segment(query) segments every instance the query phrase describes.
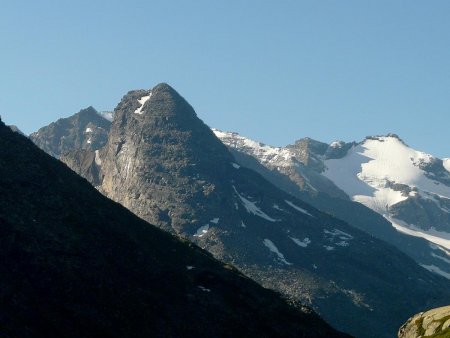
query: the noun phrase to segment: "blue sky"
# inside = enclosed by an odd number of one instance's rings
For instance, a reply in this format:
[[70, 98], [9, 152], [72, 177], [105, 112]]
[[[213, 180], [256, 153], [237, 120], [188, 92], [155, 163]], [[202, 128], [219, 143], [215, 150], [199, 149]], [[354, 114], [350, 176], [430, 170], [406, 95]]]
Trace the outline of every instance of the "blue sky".
[[419, 1], [415, 0], [295, 1], [213, 1], [209, 0], [183, 1], [76, 1], [56, 0], [24, 1], [3, 1], [0, 13], [0, 113], [7, 124], [16, 124], [27, 134], [61, 117], [69, 116], [90, 104], [99, 110], [112, 110], [128, 90], [152, 87], [161, 81], [169, 83], [192, 104], [200, 118], [212, 127], [234, 131], [269, 144], [284, 145], [306, 136], [327, 142], [339, 139], [346, 141], [360, 140], [368, 135], [396, 133], [412, 146], [440, 157], [450, 157], [449, 136], [450, 122], [450, 1]]

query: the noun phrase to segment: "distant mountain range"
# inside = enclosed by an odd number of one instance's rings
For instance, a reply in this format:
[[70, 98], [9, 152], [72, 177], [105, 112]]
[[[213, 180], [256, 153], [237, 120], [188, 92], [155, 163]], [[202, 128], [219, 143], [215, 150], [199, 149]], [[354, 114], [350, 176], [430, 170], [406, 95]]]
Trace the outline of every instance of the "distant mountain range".
[[[270, 181], [288, 192], [337, 217], [367, 232], [396, 246], [413, 258], [426, 269], [450, 279], [450, 173], [448, 169], [448, 159], [442, 160], [410, 148], [396, 135], [368, 137], [360, 143], [334, 142], [330, 145], [310, 139], [302, 139], [284, 148], [272, 147], [249, 139], [234, 133], [215, 130], [216, 135], [233, 151], [240, 164], [257, 171]], [[386, 221], [379, 219], [361, 204], [382, 216]]]
[[[47, 133], [47, 127], [40, 128], [38, 144], [59, 145], [46, 151], [58, 157], [76, 172], [86, 178], [102, 193], [125, 206], [137, 215], [167, 231], [186, 238], [212, 253], [216, 258], [233, 265], [264, 286], [280, 291], [292, 299], [311, 305], [319, 314], [337, 328], [359, 337], [392, 337], [407, 317], [423, 309], [450, 303], [449, 281], [422, 268], [396, 248], [372, 236], [367, 229], [381, 227], [375, 233], [397, 233], [381, 216], [360, 204], [352, 202], [345, 190], [324, 173], [327, 164], [322, 156], [330, 160], [344, 158], [356, 144], [342, 144], [333, 147], [306, 138], [287, 148], [273, 148], [245, 139], [242, 146], [232, 146], [234, 133], [227, 143], [226, 133], [214, 132], [199, 119], [190, 105], [170, 86], [161, 84], [149, 90], [135, 90], [125, 95], [115, 110], [105, 145], [87, 143], [84, 133], [86, 126], [76, 114], [71, 121], [72, 128], [64, 129], [64, 141], [57, 127]], [[414, 238], [411, 242], [431, 259], [431, 247], [423, 240]], [[445, 258], [445, 253], [439, 246], [433, 254]], [[353, 216], [345, 217], [347, 205]], [[398, 241], [412, 237], [400, 235]], [[95, 112], [91, 116], [96, 119], [100, 115]]]

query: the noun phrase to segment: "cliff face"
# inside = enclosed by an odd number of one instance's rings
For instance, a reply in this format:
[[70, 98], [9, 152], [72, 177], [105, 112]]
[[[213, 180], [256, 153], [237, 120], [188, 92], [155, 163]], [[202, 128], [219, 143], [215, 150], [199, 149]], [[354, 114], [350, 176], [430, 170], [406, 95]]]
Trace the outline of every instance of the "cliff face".
[[[136, 91], [128, 93], [122, 100], [115, 111], [115, 117], [106, 147], [99, 152], [103, 177], [100, 189], [109, 197], [122, 204], [143, 218], [158, 225], [167, 230], [185, 234], [192, 234], [197, 229], [196, 224], [207, 224], [209, 220], [217, 217], [235, 224], [237, 216], [227, 215], [224, 211], [217, 214], [217, 210], [233, 210], [233, 201], [224, 197], [232, 194], [231, 186], [223, 182], [223, 177], [230, 177], [232, 157], [222, 143], [214, 137], [210, 129], [199, 120], [191, 106], [171, 88], [164, 83], [148, 91]], [[141, 101], [147, 97], [147, 101]]]

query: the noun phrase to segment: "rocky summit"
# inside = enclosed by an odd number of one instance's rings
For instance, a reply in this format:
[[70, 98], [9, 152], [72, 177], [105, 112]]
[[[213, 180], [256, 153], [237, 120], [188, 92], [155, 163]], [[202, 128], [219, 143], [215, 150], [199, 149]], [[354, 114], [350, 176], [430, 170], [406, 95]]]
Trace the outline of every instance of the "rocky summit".
[[192, 107], [172, 88], [166, 84], [160, 84], [151, 89], [131, 91], [122, 98], [114, 113], [114, 118], [106, 145], [96, 151], [76, 150], [60, 158], [75, 171], [84, 176], [104, 194], [128, 208], [138, 216], [168, 231], [186, 238], [211, 252], [216, 258], [236, 266], [243, 272], [264, 286], [280, 291], [292, 299], [310, 305], [335, 327], [358, 337], [392, 337], [406, 317], [425, 307], [439, 306], [450, 302], [450, 282], [419, 267], [414, 261], [391, 246], [311, 206], [274, 186], [257, 173], [239, 164], [232, 153], [196, 115]]
[[289, 305], [279, 294], [263, 288], [230, 266], [219, 262], [195, 245], [175, 237], [143, 221], [121, 206], [103, 196], [82, 178], [75, 174], [59, 161], [47, 155], [26, 138], [10, 130], [0, 121], [0, 293], [0, 337], [256, 337], [347, 337], [332, 328], [310, 310], [293, 303]]
[[64, 153], [71, 150], [76, 149], [96, 150], [103, 146], [106, 142], [111, 123], [107, 116], [97, 112], [93, 107], [89, 107], [80, 111], [76, 114], [68, 118], [63, 118], [58, 120], [30, 135], [30, 139], [37, 145], [51, 155], [58, 158]]

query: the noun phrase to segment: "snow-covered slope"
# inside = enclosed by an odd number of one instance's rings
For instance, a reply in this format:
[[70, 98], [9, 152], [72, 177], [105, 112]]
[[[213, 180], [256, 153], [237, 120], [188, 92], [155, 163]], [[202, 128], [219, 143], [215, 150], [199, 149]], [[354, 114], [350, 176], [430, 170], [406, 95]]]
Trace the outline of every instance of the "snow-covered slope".
[[[248, 139], [236, 133], [214, 130], [215, 134], [235, 153], [240, 165], [247, 166], [257, 171], [276, 185], [326, 211], [398, 247], [427, 269], [446, 277], [450, 277], [450, 165], [450, 159], [441, 160], [423, 152], [417, 151], [409, 147], [396, 135], [369, 137], [359, 143], [346, 143], [339, 140], [328, 145], [308, 138], [302, 139], [286, 147], [273, 147]], [[354, 206], [350, 199], [371, 209], [385, 218], [387, 222], [377, 218], [365, 208]], [[247, 159], [247, 154], [257, 161], [266, 171]], [[421, 241], [413, 237], [420, 237], [426, 241]]]
[[[336, 142], [329, 146], [325, 144], [307, 138], [299, 141], [294, 145], [286, 147], [274, 147], [245, 137], [233, 132], [226, 132], [216, 129], [212, 129], [216, 136], [226, 145], [231, 149], [250, 156], [254, 158], [260, 163], [271, 170], [278, 171], [285, 175], [289, 176], [291, 180], [303, 190], [310, 192], [325, 191], [331, 195], [343, 198], [348, 197], [340, 189], [327, 178], [319, 173], [323, 169], [322, 156], [329, 153], [334, 153], [342, 147], [343, 143]], [[320, 148], [320, 155], [309, 152], [306, 150], [312, 145], [316, 150]]]
[[[323, 174], [331, 180], [354, 200], [367, 206], [393, 222], [398, 230], [421, 237], [450, 249], [450, 225], [444, 219], [449, 217], [450, 186], [445, 183], [449, 179], [441, 172], [436, 174], [436, 167], [439, 167], [440, 160], [435, 158], [431, 155], [412, 149], [395, 136], [369, 137], [360, 144], [351, 148], [343, 158], [325, 160], [324, 163], [326, 168]], [[418, 220], [404, 218], [413, 206], [416, 211], [422, 209], [424, 215], [418, 214]], [[443, 218], [442, 223], [433, 223], [440, 218]], [[443, 161], [441, 167], [445, 166], [448, 162]], [[435, 213], [442, 213], [442, 215], [432, 215]]]
[[233, 132], [226, 132], [213, 128], [212, 130], [219, 139], [228, 146], [239, 149], [258, 158], [261, 163], [268, 165], [272, 165], [285, 167], [293, 165], [294, 155], [292, 151], [286, 148], [276, 147], [270, 146], [250, 139]]
[[447, 158], [443, 159], [443, 165], [446, 170], [450, 172], [450, 158]]
[[[324, 175], [332, 180], [352, 198], [366, 205], [380, 213], [388, 213], [391, 206], [419, 193], [425, 195], [436, 194], [442, 197], [450, 198], [450, 187], [444, 185], [427, 177], [426, 173], [420, 166], [431, 162], [433, 158], [431, 155], [411, 149], [396, 137], [389, 136], [368, 139], [361, 144], [351, 149], [344, 158], [325, 160], [326, 169]], [[408, 185], [411, 189], [404, 190], [394, 184]]]

